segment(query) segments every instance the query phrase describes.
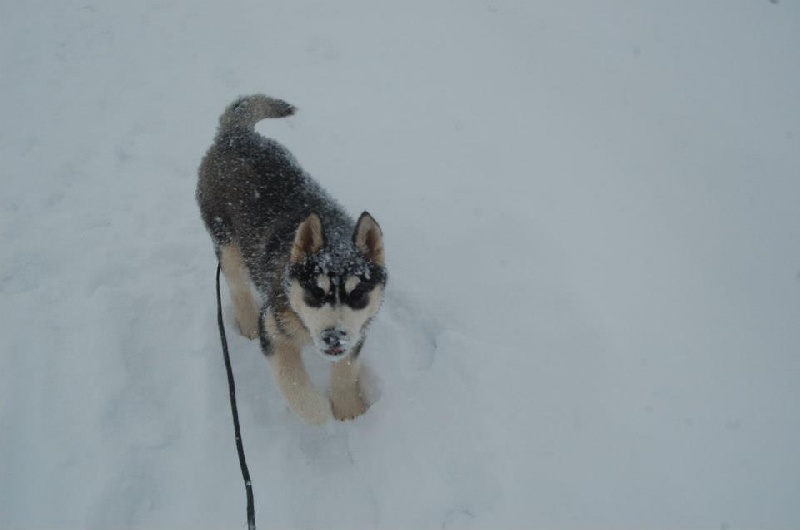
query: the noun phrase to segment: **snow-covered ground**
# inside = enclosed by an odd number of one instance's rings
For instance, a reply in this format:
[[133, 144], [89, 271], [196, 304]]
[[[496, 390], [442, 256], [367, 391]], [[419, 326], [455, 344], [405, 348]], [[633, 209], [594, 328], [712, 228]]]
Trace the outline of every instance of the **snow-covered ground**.
[[[800, 512], [800, 5], [790, 0], [625, 1], [417, 0], [386, 2], [139, 0], [135, 1], [35, 0], [0, 4], [0, 528], [243, 528], [245, 502], [233, 437], [214, 308], [214, 256], [194, 202], [195, 171], [225, 105], [237, 95], [261, 91], [284, 98], [302, 109], [295, 118], [260, 123], [259, 131], [277, 138], [354, 214], [369, 208], [384, 228], [391, 274], [387, 301], [364, 349], [372, 408], [357, 421], [310, 428], [289, 413], [257, 344], [230, 332], [243, 432], [260, 528], [798, 528]], [[310, 357], [310, 368], [323, 385], [324, 365]]]

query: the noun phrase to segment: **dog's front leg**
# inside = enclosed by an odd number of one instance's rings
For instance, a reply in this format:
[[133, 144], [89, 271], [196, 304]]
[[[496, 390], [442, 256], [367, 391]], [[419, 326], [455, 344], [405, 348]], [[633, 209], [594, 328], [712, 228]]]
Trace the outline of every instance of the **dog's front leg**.
[[334, 416], [339, 420], [349, 420], [361, 415], [367, 410], [368, 406], [363, 397], [358, 380], [360, 364], [359, 358], [356, 352], [345, 359], [332, 364], [330, 375], [330, 390]]
[[262, 339], [262, 346], [268, 357], [273, 377], [284, 396], [291, 410], [309, 424], [317, 426], [325, 424], [331, 416], [331, 409], [329, 400], [314, 389], [301, 358], [301, 347], [293, 341], [281, 336]]
[[274, 352], [269, 358], [273, 375], [291, 410], [309, 424], [317, 426], [325, 424], [331, 416], [330, 402], [314, 388], [307, 373], [300, 354], [300, 349], [278, 342], [275, 346]]

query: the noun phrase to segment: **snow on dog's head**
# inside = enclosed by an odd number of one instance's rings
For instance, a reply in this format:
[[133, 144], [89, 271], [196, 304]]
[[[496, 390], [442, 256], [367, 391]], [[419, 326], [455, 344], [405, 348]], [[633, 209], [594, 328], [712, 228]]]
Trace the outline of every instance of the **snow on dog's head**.
[[380, 308], [387, 277], [381, 229], [375, 220], [364, 211], [352, 232], [334, 228], [325, 233], [319, 216], [312, 214], [299, 225], [296, 231], [286, 278], [286, 292], [292, 310], [298, 315], [310, 334], [316, 349], [327, 360], [338, 361], [352, 352], [357, 354], [369, 324]]

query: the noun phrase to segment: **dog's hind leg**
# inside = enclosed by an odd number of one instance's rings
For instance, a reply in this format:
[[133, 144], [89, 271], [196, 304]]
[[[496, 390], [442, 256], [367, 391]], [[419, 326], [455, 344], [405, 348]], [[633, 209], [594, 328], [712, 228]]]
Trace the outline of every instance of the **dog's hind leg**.
[[238, 245], [234, 242], [220, 247], [220, 260], [222, 271], [227, 282], [235, 309], [237, 323], [240, 332], [243, 336], [253, 339], [258, 337], [258, 326], [259, 310], [251, 291], [249, 274]]

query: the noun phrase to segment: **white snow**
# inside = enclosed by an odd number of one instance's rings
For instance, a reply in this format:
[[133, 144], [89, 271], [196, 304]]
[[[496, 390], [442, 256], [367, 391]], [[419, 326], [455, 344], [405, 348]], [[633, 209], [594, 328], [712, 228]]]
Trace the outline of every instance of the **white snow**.
[[[391, 276], [387, 299], [364, 350], [372, 409], [354, 422], [308, 428], [288, 411], [256, 342], [236, 335], [229, 301], [225, 307], [243, 431], [260, 528], [797, 528], [800, 511], [800, 5], [788, 0], [678, 2], [471, 0], [231, 2], [41, 0], [0, 5], [0, 528], [244, 528], [245, 498], [235, 448], [214, 307], [214, 256], [194, 201], [196, 169], [225, 106], [238, 95], [263, 91], [299, 106], [297, 117], [261, 122], [257, 130], [276, 138], [354, 215], [369, 209], [384, 229]], [[310, 356], [312, 375], [324, 386], [325, 364]]]

